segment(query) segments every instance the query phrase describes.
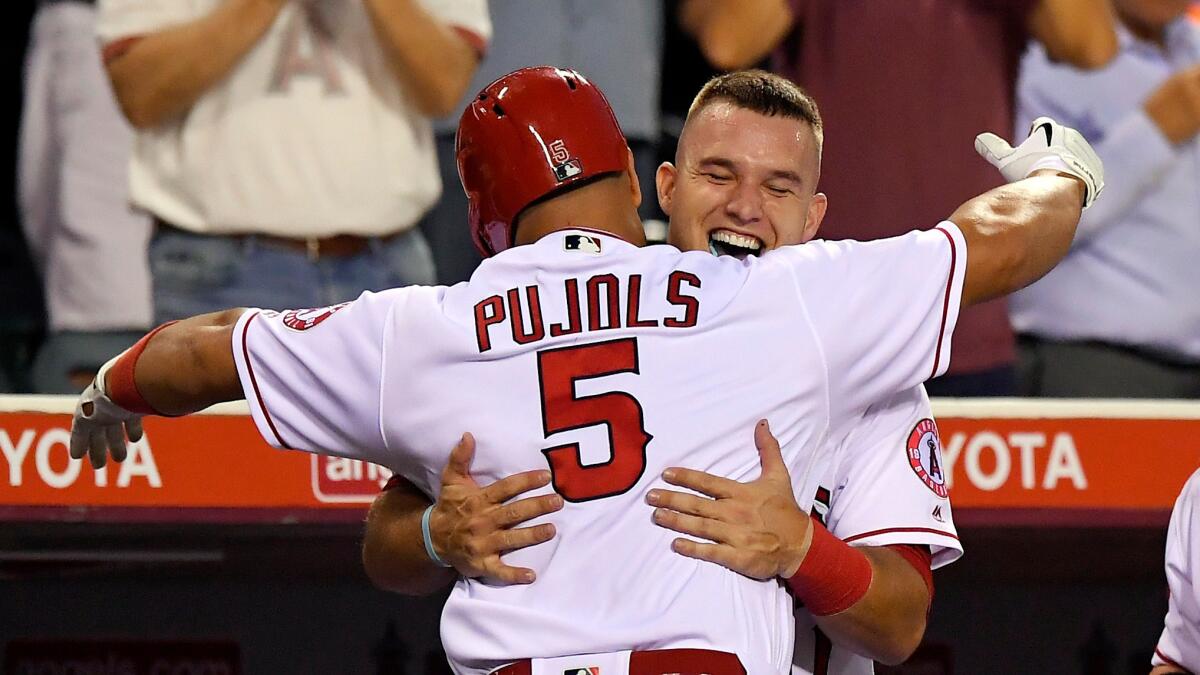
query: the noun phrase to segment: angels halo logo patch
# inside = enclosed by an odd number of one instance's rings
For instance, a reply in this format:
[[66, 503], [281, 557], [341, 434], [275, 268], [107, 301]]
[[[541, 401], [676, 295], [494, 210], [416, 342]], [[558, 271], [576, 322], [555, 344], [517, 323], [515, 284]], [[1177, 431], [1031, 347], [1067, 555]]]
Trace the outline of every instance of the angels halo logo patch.
[[924, 418], [916, 424], [907, 439], [907, 456], [912, 469], [931, 491], [941, 498], [948, 497], [942, 465], [940, 437], [935, 423], [931, 418]]
[[313, 328], [350, 303], [345, 302], [325, 307], [291, 310], [284, 312], [281, 319], [287, 328], [297, 331], [303, 331]]

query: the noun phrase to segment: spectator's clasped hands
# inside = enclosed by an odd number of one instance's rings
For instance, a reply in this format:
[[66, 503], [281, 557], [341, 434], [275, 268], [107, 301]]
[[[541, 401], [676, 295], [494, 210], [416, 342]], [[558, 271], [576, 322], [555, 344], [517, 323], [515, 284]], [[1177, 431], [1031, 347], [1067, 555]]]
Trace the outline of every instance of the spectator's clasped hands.
[[1029, 136], [1014, 149], [1009, 143], [992, 133], [983, 133], [976, 136], [975, 147], [978, 153], [1000, 170], [1005, 179], [1012, 182], [1024, 179], [1039, 170], [1050, 170], [1070, 175], [1083, 182], [1085, 190], [1083, 209], [1089, 207], [1104, 189], [1103, 164], [1090, 145], [1078, 131], [1062, 125], [1047, 117], [1039, 117], [1032, 123]]
[[713, 562], [749, 577], [760, 579], [793, 576], [803, 561], [811, 539], [810, 517], [799, 508], [794, 495], [792, 482], [778, 443], [771, 433], [767, 421], [762, 419], [755, 427], [755, 443], [759, 451], [762, 472], [758, 480], [742, 483], [695, 470], [673, 467], [665, 470], [663, 476], [667, 483], [699, 492], [702, 496], [669, 490], [653, 489], [647, 495], [647, 502], [656, 507], [653, 517], [656, 524], [674, 531], [708, 540], [711, 544], [678, 537], [672, 544], [673, 550], [685, 556]]
[[1181, 143], [1187, 141], [1200, 132], [1200, 65], [1195, 65], [1174, 74], [1147, 98], [1144, 107], [1146, 113], [1168, 140], [1172, 143]]

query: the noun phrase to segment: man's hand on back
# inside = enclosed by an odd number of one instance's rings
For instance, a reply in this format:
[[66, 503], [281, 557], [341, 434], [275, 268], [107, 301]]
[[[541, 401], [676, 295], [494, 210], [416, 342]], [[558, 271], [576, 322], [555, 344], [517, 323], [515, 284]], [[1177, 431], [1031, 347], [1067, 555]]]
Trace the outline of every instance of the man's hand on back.
[[486, 577], [512, 584], [530, 584], [536, 577], [533, 570], [505, 565], [500, 554], [546, 542], [555, 536], [555, 527], [549, 523], [517, 529], [518, 524], [560, 510], [564, 504], [562, 498], [554, 493], [525, 498], [505, 503], [523, 493], [543, 487], [550, 482], [550, 471], [536, 470], [512, 475], [481, 488], [470, 475], [470, 467], [475, 451], [475, 440], [469, 433], [464, 435], [452, 452], [442, 475], [442, 490], [430, 516], [430, 537], [436, 554], [466, 578]]
[[777, 441], [770, 432], [767, 422], [763, 420], [755, 427], [755, 443], [759, 450], [762, 472], [758, 480], [742, 483], [699, 471], [672, 467], [663, 472], [668, 483], [693, 490], [711, 498], [668, 490], [650, 490], [646, 501], [655, 506], [654, 521], [661, 526], [682, 533], [706, 539], [714, 543], [705, 543], [679, 537], [673, 543], [673, 549], [683, 555], [716, 563], [749, 577], [760, 579], [793, 576], [803, 561], [811, 538], [810, 517], [799, 508], [794, 496], [792, 483]]

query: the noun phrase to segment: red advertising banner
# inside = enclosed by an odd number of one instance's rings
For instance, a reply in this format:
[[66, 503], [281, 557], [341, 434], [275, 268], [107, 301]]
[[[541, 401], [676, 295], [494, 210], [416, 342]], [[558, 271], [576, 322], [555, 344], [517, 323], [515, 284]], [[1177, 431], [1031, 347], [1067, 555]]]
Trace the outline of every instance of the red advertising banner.
[[[97, 470], [67, 457], [72, 399], [57, 397], [0, 397], [0, 469], [7, 477], [7, 487], [0, 491], [0, 519], [92, 519], [235, 521], [358, 519], [390, 475], [386, 469], [356, 461], [273, 449], [262, 440], [242, 405], [222, 406], [206, 414], [182, 418], [146, 418], [146, 438], [132, 446], [127, 461]], [[999, 524], [1163, 524], [1186, 477], [1200, 466], [1200, 404], [1175, 402], [995, 401], [935, 401], [946, 481], [960, 521]]]

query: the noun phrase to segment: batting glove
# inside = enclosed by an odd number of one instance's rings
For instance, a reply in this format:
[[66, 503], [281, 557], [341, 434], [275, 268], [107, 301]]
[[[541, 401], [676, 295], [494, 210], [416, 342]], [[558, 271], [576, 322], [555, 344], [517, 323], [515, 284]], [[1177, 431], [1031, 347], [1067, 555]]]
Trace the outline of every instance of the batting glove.
[[105, 392], [103, 386], [105, 375], [116, 358], [101, 367], [92, 383], [83, 391], [76, 405], [71, 430], [69, 450], [71, 459], [81, 459], [87, 453], [93, 467], [98, 469], [104, 466], [110, 453], [114, 461], [121, 462], [127, 457], [126, 434], [130, 442], [135, 442], [143, 438], [142, 415], [129, 411], [114, 403]]
[[992, 133], [983, 133], [977, 136], [975, 142], [975, 150], [989, 162], [998, 168], [1004, 177], [1011, 182], [1025, 178], [1037, 170], [1048, 169], [1072, 175], [1085, 183], [1084, 210], [1092, 204], [1104, 188], [1103, 164], [1090, 145], [1078, 131], [1060, 124], [1048, 117], [1040, 117], [1033, 122], [1028, 138], [1014, 149], [1004, 140]]

